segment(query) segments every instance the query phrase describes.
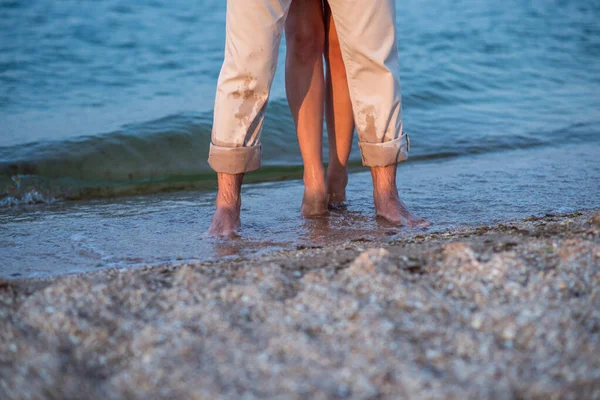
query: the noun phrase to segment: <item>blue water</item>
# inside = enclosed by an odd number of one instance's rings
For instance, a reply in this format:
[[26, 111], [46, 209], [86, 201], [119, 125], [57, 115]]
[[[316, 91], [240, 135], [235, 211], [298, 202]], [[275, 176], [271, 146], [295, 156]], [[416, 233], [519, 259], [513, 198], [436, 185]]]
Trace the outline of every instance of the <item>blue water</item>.
[[[215, 179], [206, 162], [211, 127], [214, 92], [223, 54], [225, 0], [154, 0], [137, 4], [116, 0], [101, 1], [0, 0], [0, 254], [13, 275], [20, 267], [32, 270], [26, 274], [49, 273], [65, 263], [73, 270], [85, 270], [84, 266], [131, 265], [123, 256], [129, 248], [136, 263], [162, 262], [170, 257], [169, 246], [185, 246], [183, 259], [215, 258], [214, 244], [175, 243], [176, 230], [190, 232], [176, 224], [163, 249], [135, 247], [153, 235], [136, 229], [126, 231], [119, 245], [99, 234], [102, 226], [129, 221], [111, 216], [128, 207], [153, 210], [153, 217], [165, 224], [178, 218], [166, 211], [182, 200], [194, 210], [195, 223], [187, 227], [201, 235], [212, 208]], [[396, 2], [403, 103], [404, 125], [411, 137], [411, 161], [400, 168], [408, 202], [439, 226], [483, 222], [556, 210], [599, 206], [600, 116], [600, 10], [599, 1], [511, 0], [500, 2], [473, 0], [402, 0]], [[259, 200], [268, 186], [269, 198], [299, 205], [300, 183], [259, 183], [300, 177], [302, 165], [284, 92], [283, 44], [263, 134], [264, 168], [246, 178], [258, 184], [247, 189]], [[253, 211], [251, 199], [245, 216], [246, 233], [259, 248], [287, 248], [305, 234], [295, 206], [273, 218]], [[358, 231], [370, 229], [388, 235], [389, 231], [373, 224], [368, 175], [357, 174], [350, 184], [351, 215], [332, 216], [331, 224], [350, 218]], [[498, 193], [510, 193], [510, 204], [501, 199], [493, 210], [486, 205], [494, 198], [489, 172], [493, 161], [499, 163], [497, 174], [510, 170]], [[473, 203], [471, 207], [450, 219], [444, 196]], [[74, 256], [82, 242], [97, 250], [96, 256]], [[90, 235], [69, 245], [75, 227]], [[475, 168], [473, 177], [457, 178], [457, 168], [468, 169]], [[93, 225], [80, 209], [92, 210], [100, 206]], [[530, 193], [532, 184], [552, 185], [552, 190]], [[356, 145], [351, 157], [353, 167], [361, 168]], [[286, 229], [273, 228], [279, 217], [286, 221]], [[491, 192], [484, 200], [479, 196], [483, 186]], [[426, 195], [411, 197], [416, 188]], [[57, 232], [43, 228], [55, 223]], [[517, 159], [522, 172], [513, 169]], [[563, 178], [554, 177], [560, 167]]]
[[[216, 81], [223, 55], [225, 0], [127, 2], [119, 0], [92, 2], [39, 0], [35, 1], [0, 1], [0, 199], [21, 200], [36, 190], [39, 199], [77, 199], [174, 189], [212, 187], [215, 179], [206, 162]], [[405, 0], [396, 2], [405, 127], [412, 137], [412, 159], [456, 156], [543, 145], [555, 146], [568, 142], [597, 142], [600, 137], [600, 3], [596, 1], [553, 1]], [[255, 181], [280, 178], [298, 170], [301, 162], [284, 93], [282, 55], [279, 62], [263, 137], [265, 165], [273, 167], [251, 177]], [[356, 145], [352, 157], [356, 165], [360, 159]]]

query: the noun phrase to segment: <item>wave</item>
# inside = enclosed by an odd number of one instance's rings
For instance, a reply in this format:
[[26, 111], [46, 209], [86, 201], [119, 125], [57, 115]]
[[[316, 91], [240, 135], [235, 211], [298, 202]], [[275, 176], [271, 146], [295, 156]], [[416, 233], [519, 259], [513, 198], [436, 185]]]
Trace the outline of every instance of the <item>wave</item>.
[[[0, 207], [37, 203], [141, 194], [165, 191], [215, 188], [216, 180], [207, 160], [213, 114], [206, 112], [194, 114], [178, 114], [143, 123], [129, 124], [114, 132], [63, 140], [37, 142], [0, 148]], [[416, 132], [409, 132], [412, 140], [411, 161], [462, 156], [512, 149], [564, 144], [570, 141], [598, 141], [599, 124], [580, 123], [551, 131], [526, 134], [496, 134], [471, 132], [449, 135], [418, 127]], [[302, 173], [302, 163], [292, 120], [286, 101], [276, 100], [269, 105], [263, 136], [263, 169], [249, 174], [246, 181], [255, 182], [299, 178]], [[350, 167], [357, 167], [361, 164], [356, 142], [350, 158]], [[324, 154], [328, 154], [325, 141]]]

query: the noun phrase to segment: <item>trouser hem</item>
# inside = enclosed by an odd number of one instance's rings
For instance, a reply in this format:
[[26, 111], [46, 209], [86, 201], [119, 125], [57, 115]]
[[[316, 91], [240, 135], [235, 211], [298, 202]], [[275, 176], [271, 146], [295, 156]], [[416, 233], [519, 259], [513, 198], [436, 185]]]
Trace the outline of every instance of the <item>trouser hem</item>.
[[394, 140], [381, 143], [358, 142], [362, 158], [362, 165], [370, 167], [382, 167], [395, 164], [404, 161], [408, 158], [409, 144], [408, 134], [403, 133], [401, 136]]
[[259, 169], [261, 166], [261, 144], [245, 147], [230, 147], [218, 146], [211, 143], [210, 148], [208, 162], [212, 169], [218, 173], [237, 174], [249, 172]]

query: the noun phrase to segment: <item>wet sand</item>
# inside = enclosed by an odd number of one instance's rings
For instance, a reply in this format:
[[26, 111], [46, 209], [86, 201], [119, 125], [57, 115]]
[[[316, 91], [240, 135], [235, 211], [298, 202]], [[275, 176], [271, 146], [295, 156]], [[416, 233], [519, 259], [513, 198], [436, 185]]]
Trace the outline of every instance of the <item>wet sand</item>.
[[40, 280], [0, 280], [0, 398], [180, 399], [255, 398], [600, 398], [600, 214], [598, 210], [520, 220], [491, 227], [466, 228], [447, 232], [417, 235], [385, 242], [356, 240], [334, 245], [274, 253], [255, 258], [136, 269], [112, 270]]

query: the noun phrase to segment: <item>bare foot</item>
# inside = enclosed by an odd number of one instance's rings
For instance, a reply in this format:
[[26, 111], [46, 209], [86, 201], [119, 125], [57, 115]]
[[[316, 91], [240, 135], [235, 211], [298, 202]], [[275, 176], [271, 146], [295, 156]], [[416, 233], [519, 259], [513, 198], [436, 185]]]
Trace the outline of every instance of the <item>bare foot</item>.
[[348, 176], [346, 168], [340, 171], [333, 171], [330, 166], [327, 172], [327, 197], [328, 207], [333, 209], [340, 208], [344, 206], [346, 201], [346, 188], [348, 181]]
[[383, 218], [392, 223], [414, 227], [425, 227], [430, 225], [430, 222], [423, 218], [417, 216], [408, 210], [406, 206], [399, 197], [396, 182], [396, 164], [383, 167], [372, 167], [371, 170], [373, 182], [373, 193], [376, 215]]
[[241, 198], [241, 187], [244, 174], [234, 174], [218, 173], [218, 191], [216, 201], [216, 210], [213, 216], [212, 222], [208, 232], [209, 235], [225, 237], [231, 237], [238, 236], [236, 232], [239, 228], [241, 224], [240, 220]]
[[305, 187], [302, 202], [301, 215], [305, 217], [310, 217], [321, 216], [327, 213], [327, 199], [324, 170], [321, 162], [312, 162], [308, 165], [305, 165], [303, 178], [304, 186]]
[[376, 212], [376, 215], [394, 224], [403, 225], [413, 227], [425, 227], [430, 225], [429, 221], [423, 218], [417, 216], [413, 213], [409, 211], [405, 204], [402, 201], [397, 194], [378, 194], [374, 193], [374, 200]]
[[302, 201], [301, 216], [308, 217], [321, 216], [327, 213], [327, 196], [324, 190], [314, 191], [310, 191], [307, 189], [305, 189], [304, 194]]
[[209, 228], [208, 233], [210, 235], [222, 237], [237, 237], [237, 231], [241, 225], [239, 208], [218, 207], [214, 213], [211, 225]]

